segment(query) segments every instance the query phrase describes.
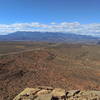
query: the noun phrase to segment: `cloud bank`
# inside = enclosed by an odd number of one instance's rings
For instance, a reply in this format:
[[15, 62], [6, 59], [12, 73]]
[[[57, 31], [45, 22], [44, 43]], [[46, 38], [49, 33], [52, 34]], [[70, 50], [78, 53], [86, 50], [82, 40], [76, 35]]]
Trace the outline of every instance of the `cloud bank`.
[[44, 24], [36, 22], [31, 22], [33, 23], [23, 23], [7, 24], [0, 24], [0, 35], [3, 35], [18, 31], [31, 31], [35, 32], [33, 31], [48, 32], [58, 32], [69, 33], [73, 33], [83, 35], [99, 36], [100, 36], [100, 25], [99, 23], [87, 24], [81, 24], [78, 22], [73, 22], [69, 23], [67, 22], [57, 23], [53, 22], [49, 24]]

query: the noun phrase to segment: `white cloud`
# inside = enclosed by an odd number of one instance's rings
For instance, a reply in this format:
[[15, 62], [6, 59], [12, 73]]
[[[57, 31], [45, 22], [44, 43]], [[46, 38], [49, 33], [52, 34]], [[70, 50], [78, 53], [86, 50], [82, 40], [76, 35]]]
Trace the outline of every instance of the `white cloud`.
[[33, 23], [22, 23], [6, 24], [0, 24], [0, 35], [5, 34], [6, 34], [18, 31], [34, 31], [49, 32], [62, 32], [66, 33], [68, 32], [77, 34], [88, 35], [96, 36], [100, 36], [100, 25], [99, 23], [87, 24], [81, 24], [78, 22], [73, 22], [69, 23], [67, 22], [57, 23], [53, 22], [49, 24], [44, 24], [36, 22], [31, 22]]

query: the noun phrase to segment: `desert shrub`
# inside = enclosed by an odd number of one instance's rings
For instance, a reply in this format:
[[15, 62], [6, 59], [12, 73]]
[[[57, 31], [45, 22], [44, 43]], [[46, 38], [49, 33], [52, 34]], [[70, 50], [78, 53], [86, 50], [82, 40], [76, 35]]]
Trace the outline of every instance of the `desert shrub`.
[[47, 60], [52, 60], [57, 56], [55, 54], [51, 53], [49, 53], [49, 57], [48, 55]]

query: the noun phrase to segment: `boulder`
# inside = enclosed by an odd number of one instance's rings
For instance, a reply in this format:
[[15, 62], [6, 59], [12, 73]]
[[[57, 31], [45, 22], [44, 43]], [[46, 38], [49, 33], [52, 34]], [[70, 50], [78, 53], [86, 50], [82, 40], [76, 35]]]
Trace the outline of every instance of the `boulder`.
[[26, 88], [25, 90], [21, 92], [18, 96], [17, 96], [12, 100], [25, 100], [23, 99], [29, 100], [27, 99], [31, 100], [31, 99], [36, 97], [35, 94], [39, 91], [41, 90], [37, 88]]
[[52, 99], [50, 100], [66, 100], [66, 94], [65, 90], [60, 88], [57, 88], [53, 90], [52, 93]]

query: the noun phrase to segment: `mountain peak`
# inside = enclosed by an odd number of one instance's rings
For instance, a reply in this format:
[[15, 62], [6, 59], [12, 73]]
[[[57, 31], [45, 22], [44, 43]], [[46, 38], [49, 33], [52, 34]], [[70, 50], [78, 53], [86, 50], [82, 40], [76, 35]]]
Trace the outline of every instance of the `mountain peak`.
[[28, 41], [43, 42], [61, 42], [76, 43], [97, 43], [99, 39], [100, 38], [84, 35], [80, 35], [72, 33], [68, 33], [54, 32], [38, 32], [24, 31], [19, 31], [6, 35], [2, 36], [1, 34], [0, 39], [0, 41]]

